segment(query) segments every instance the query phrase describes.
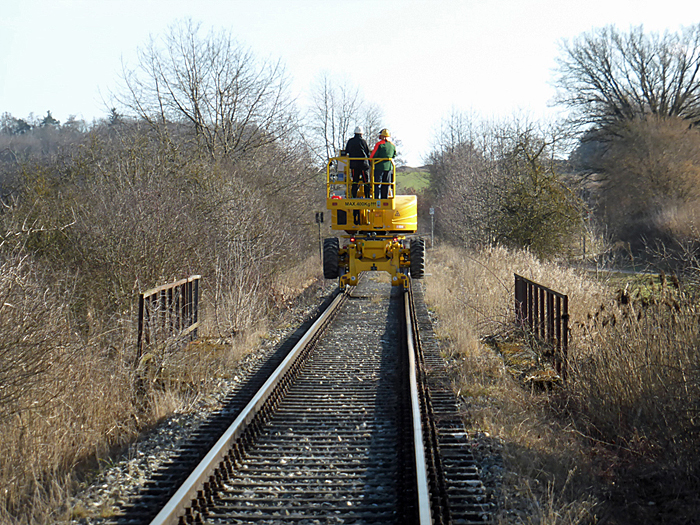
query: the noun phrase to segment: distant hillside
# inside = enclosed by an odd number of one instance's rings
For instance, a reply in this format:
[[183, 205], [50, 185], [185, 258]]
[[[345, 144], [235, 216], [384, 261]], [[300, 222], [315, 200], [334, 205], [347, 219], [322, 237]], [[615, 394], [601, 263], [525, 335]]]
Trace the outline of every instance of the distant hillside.
[[399, 193], [409, 188], [412, 188], [418, 191], [424, 189], [429, 185], [430, 175], [427, 166], [416, 168], [405, 166], [397, 167], [397, 178], [396, 182]]

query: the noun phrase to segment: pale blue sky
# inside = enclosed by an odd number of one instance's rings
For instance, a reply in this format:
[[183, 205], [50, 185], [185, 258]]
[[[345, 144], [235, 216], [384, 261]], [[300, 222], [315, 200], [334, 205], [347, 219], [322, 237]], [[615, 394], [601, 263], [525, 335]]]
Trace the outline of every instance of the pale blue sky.
[[324, 70], [338, 75], [359, 88], [365, 100], [377, 104], [384, 112], [385, 124], [404, 145], [401, 152], [410, 165], [419, 165], [430, 149], [435, 130], [452, 109], [475, 112], [486, 118], [501, 118], [522, 111], [534, 118], [553, 118], [551, 78], [559, 41], [611, 22], [624, 29], [643, 23], [647, 30], [662, 31], [700, 22], [700, 1], [683, 0], [325, 0], [0, 0], [0, 110], [25, 119], [31, 111], [42, 116], [48, 110], [63, 123], [72, 113], [89, 121], [107, 114], [103, 100], [116, 85], [122, 60], [133, 64], [136, 48], [145, 44], [150, 34], [160, 34], [175, 20], [186, 17], [202, 22], [203, 28], [225, 28], [261, 58], [282, 59], [294, 81], [294, 91], [302, 104], [315, 78]]

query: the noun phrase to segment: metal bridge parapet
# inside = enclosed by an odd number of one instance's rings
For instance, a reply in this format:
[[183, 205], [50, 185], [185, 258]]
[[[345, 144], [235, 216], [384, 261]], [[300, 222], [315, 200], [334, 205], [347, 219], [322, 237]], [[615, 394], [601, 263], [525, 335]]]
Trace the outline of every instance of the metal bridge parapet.
[[137, 349], [136, 364], [140, 361], [145, 346], [159, 342], [173, 336], [182, 337], [188, 336], [192, 339], [196, 338], [199, 325], [199, 289], [200, 275], [194, 275], [187, 278], [171, 283], [160, 286], [139, 294]]
[[569, 329], [568, 296], [550, 289], [514, 273], [515, 281], [515, 313], [518, 326], [529, 332], [537, 339], [551, 346], [555, 353], [555, 368], [563, 379], [567, 375], [566, 365], [568, 357]]

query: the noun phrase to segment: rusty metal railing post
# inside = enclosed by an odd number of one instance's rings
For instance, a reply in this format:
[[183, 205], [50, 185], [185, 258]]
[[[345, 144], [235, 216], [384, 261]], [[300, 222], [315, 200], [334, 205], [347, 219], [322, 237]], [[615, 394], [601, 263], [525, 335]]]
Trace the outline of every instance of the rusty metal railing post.
[[536, 292], [538, 296], [538, 303], [539, 307], [538, 318], [538, 325], [537, 336], [541, 339], [546, 341], [545, 322], [545, 292], [541, 287], [536, 287]]
[[199, 319], [199, 285], [200, 279], [198, 278], [193, 281], [193, 299], [192, 303], [193, 313], [193, 321], [191, 325], [193, 328], [192, 333], [192, 337], [196, 338], [198, 333]]
[[139, 294], [138, 314], [137, 337], [137, 344], [136, 363], [137, 366], [142, 356], [143, 348], [143, 339], [145, 307], [145, 299], [143, 294]]
[[558, 343], [555, 338], [555, 321], [554, 302], [555, 296], [551, 293], [547, 295], [547, 338], [548, 340], [553, 342]]
[[563, 303], [562, 308], [564, 308], [560, 317], [562, 321], [562, 338], [561, 340], [562, 348], [561, 352], [563, 369], [560, 373], [563, 379], [566, 379], [568, 375], [569, 364], [568, 357], [569, 335], [569, 324], [568, 301], [568, 296], [564, 295], [562, 299]]
[[525, 282], [516, 273], [515, 278], [515, 308], [516, 322], [518, 326], [523, 327], [528, 314], [527, 313], [527, 291]]

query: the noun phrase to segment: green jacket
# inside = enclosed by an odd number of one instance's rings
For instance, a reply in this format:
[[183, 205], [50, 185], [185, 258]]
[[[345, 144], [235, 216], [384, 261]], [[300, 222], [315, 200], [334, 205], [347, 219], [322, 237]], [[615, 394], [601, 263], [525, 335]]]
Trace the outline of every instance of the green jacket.
[[[384, 158], [393, 159], [396, 155], [396, 149], [393, 143], [386, 139], [382, 139], [376, 143], [372, 152], [369, 158], [376, 158], [380, 159]], [[391, 171], [392, 169], [391, 161], [379, 161], [374, 164], [374, 172], [383, 171]]]

